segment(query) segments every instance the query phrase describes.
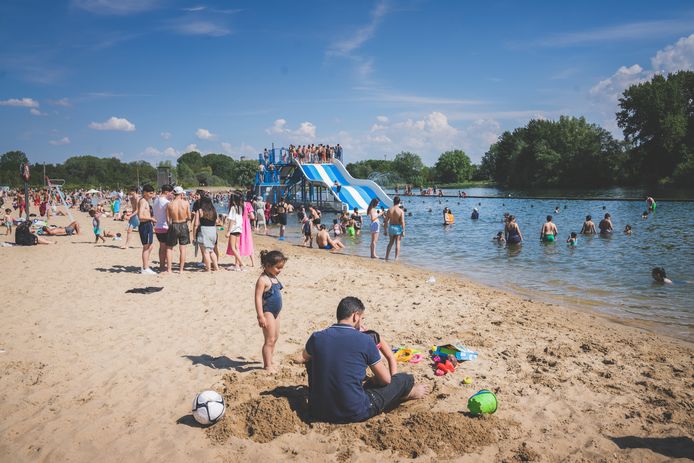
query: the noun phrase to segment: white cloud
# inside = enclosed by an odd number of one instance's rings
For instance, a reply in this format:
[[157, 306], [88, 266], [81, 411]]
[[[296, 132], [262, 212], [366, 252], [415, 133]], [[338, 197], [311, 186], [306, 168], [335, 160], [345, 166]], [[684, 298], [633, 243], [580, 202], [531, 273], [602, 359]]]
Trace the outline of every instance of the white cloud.
[[206, 9], [206, 7], [204, 6], [194, 6], [196, 7], [183, 8], [184, 11], [193, 12], [202, 11]]
[[306, 121], [301, 123], [299, 129], [294, 133], [299, 137], [307, 138], [312, 139], [316, 137], [316, 126], [310, 122]]
[[196, 144], [192, 143], [190, 144], [188, 144], [185, 148], [185, 152], [191, 152], [193, 151], [200, 152], [200, 151]]
[[221, 145], [224, 152], [228, 155], [233, 155], [237, 154], [245, 156], [246, 155], [253, 155], [258, 153], [259, 151], [250, 145], [243, 143], [237, 147], [234, 146], [230, 143], [226, 142], [222, 142]]
[[68, 98], [62, 98], [58, 100], [48, 100], [48, 103], [52, 105], [66, 107], [70, 107], [71, 103]]
[[674, 72], [680, 70], [690, 70], [694, 69], [694, 34], [689, 36], [680, 38], [674, 45], [669, 45], [664, 49], [657, 52], [655, 56], [651, 59], [652, 68], [657, 72]]
[[99, 130], [128, 131], [135, 131], [135, 125], [126, 119], [125, 118], [111, 117], [106, 121], [102, 123], [95, 122], [91, 122], [88, 127], [95, 130]]
[[30, 111], [31, 114], [37, 116], [46, 116], [47, 114], [42, 112], [36, 108], [31, 108]]
[[0, 101], [0, 106], [22, 107], [33, 108], [39, 108], [39, 103], [31, 98], [25, 98], [17, 99], [13, 98], [6, 100]]
[[289, 130], [285, 128], [287, 121], [284, 119], [280, 118], [275, 120], [272, 127], [267, 129], [266, 128], [266, 133], [271, 134], [280, 134], [284, 133], [289, 132]]
[[203, 36], [220, 37], [231, 34], [231, 30], [226, 26], [220, 23], [206, 20], [192, 20], [185, 19], [172, 22], [169, 26], [170, 30], [179, 34], [196, 36], [199, 35]]
[[156, 8], [159, 4], [161, 0], [72, 0], [72, 6], [92, 13], [108, 15], [125, 15], [147, 11]]
[[154, 147], [148, 146], [141, 154], [142, 156], [151, 157], [179, 157], [179, 152], [172, 147], [167, 147], [162, 151]]
[[658, 20], [623, 24], [583, 31], [572, 32], [543, 38], [526, 43], [516, 42], [513, 47], [521, 46], [560, 47], [572, 46], [596, 43], [603, 44], [623, 40], [641, 40], [651, 38], [669, 36], [673, 34], [690, 33], [694, 27], [694, 22], [690, 19], [676, 19], [674, 20]]
[[645, 71], [640, 65], [636, 64], [629, 67], [622, 66], [610, 77], [599, 82], [590, 89], [590, 95], [597, 99], [606, 100], [613, 104], [616, 104], [620, 95], [630, 86], [647, 80], [651, 78], [653, 73], [649, 71]]
[[69, 144], [71, 142], [69, 138], [68, 137], [64, 137], [58, 140], [53, 140], [49, 141], [50, 144], [56, 146]]
[[195, 133], [195, 134], [199, 139], [204, 140], [211, 140], [213, 139], [217, 136], [208, 130], [203, 128], [199, 128]]
[[170, 139], [172, 134], [169, 132], [161, 132], [160, 137], [165, 140], [169, 140]]
[[367, 41], [372, 38], [383, 18], [389, 11], [387, 3], [388, 2], [381, 0], [370, 13], [371, 18], [368, 24], [359, 28], [350, 36], [336, 42], [331, 45], [327, 54], [340, 55], [348, 55], [355, 50], [361, 47]]
[[387, 123], [389, 122], [389, 118], [386, 116], [380, 115], [376, 117], [376, 120], [381, 123]]
[[316, 138], [316, 126], [312, 123], [308, 121], [303, 121], [295, 131], [287, 127], [287, 120], [280, 118], [274, 121], [272, 127], [266, 129], [266, 133], [272, 135], [282, 135], [291, 141], [300, 143], [303, 142], [310, 142]]

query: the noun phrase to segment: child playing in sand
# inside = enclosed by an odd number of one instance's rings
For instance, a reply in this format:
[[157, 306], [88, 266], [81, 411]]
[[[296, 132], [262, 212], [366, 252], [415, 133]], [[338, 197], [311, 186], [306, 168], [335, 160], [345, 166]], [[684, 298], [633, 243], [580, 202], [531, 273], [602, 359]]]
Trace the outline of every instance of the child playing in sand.
[[272, 361], [274, 350], [279, 334], [279, 315], [282, 308], [281, 290], [284, 288], [277, 278], [288, 259], [279, 251], [269, 251], [263, 250], [260, 254], [260, 259], [263, 272], [256, 282], [255, 295], [255, 306], [257, 314], [258, 325], [262, 328], [264, 337], [262, 352], [264, 367], [268, 372], [274, 372]]
[[569, 246], [574, 247], [577, 245], [577, 233], [575, 232], [571, 232], [570, 236], [566, 241]]
[[7, 208], [5, 210], [5, 214], [3, 218], [3, 225], [6, 229], [6, 234], [4, 235], [11, 235], [12, 230], [13, 220], [11, 216], [12, 210], [13, 209]]
[[381, 354], [387, 362], [391, 376], [397, 374], [397, 361], [390, 346], [388, 344], [376, 331], [367, 329], [362, 318], [357, 328], [362, 332], [370, 336], [374, 341]]

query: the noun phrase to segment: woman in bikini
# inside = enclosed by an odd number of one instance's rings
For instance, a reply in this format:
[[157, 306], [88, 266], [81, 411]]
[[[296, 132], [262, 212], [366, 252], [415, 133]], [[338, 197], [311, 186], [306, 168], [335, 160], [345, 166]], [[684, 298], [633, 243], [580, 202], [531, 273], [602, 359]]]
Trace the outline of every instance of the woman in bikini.
[[370, 248], [371, 258], [379, 258], [376, 254], [376, 245], [379, 235], [380, 230], [380, 226], [379, 217], [382, 215], [382, 211], [376, 209], [379, 203], [379, 198], [373, 198], [370, 203], [367, 209], [367, 215], [370, 220], [371, 241]]

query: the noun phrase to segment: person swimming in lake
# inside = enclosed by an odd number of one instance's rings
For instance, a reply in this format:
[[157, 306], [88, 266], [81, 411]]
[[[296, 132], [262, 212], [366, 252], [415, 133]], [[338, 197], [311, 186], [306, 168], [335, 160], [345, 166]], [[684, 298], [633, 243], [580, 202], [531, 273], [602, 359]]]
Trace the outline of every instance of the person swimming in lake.
[[509, 215], [508, 220], [505, 227], [505, 238], [506, 242], [510, 245], [517, 244], [521, 243], [523, 239], [520, 229], [513, 215]]
[[652, 276], [655, 281], [656, 282], [662, 284], [672, 284], [672, 280], [668, 279], [664, 268], [662, 267], [654, 267], [652, 270]]
[[542, 225], [540, 237], [543, 242], [554, 242], [556, 237], [558, 233], [558, 230], [556, 226], [552, 221], [552, 216], [548, 215], [546, 218], [546, 223]]
[[499, 231], [493, 238], [493, 242], [494, 241], [498, 244], [504, 244], [506, 240], [505, 241], [504, 233], [503, 231]]
[[626, 235], [631, 235], [632, 233], [632, 228], [630, 224], [628, 224], [625, 226], [624, 233]]
[[613, 225], [611, 221], [611, 215], [608, 213], [606, 213], [603, 220], [601, 220], [599, 224], [600, 234], [603, 235], [608, 235], [612, 233], [613, 231]]
[[591, 215], [587, 215], [585, 219], [584, 223], [580, 232], [580, 234], [588, 235], [592, 234], [596, 234], [596, 228]]
[[472, 220], [476, 220], [479, 219], [479, 209], [477, 208], [473, 208], [473, 210], [471, 214], [471, 218]]
[[443, 208], [443, 213], [444, 225], [450, 225], [454, 223], [455, 219], [453, 214], [451, 210], [447, 207]]
[[642, 213], [642, 219], [648, 219], [649, 214], [648, 210], [647, 210]]
[[567, 244], [571, 247], [575, 247], [577, 244], [577, 233], [575, 232], [571, 232], [570, 236], [567, 240]]

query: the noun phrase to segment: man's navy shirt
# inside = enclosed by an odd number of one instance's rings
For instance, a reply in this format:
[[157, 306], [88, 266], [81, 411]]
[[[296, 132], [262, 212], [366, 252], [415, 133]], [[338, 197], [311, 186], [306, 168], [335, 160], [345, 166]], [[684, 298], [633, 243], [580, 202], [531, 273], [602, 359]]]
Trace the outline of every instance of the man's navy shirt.
[[349, 325], [336, 324], [326, 329], [313, 333], [306, 344], [306, 351], [311, 354], [309, 392], [309, 403], [313, 417], [318, 420], [337, 423], [356, 422], [366, 420], [371, 416], [369, 399], [362, 386], [366, 368], [380, 361], [380, 354], [372, 338]]

